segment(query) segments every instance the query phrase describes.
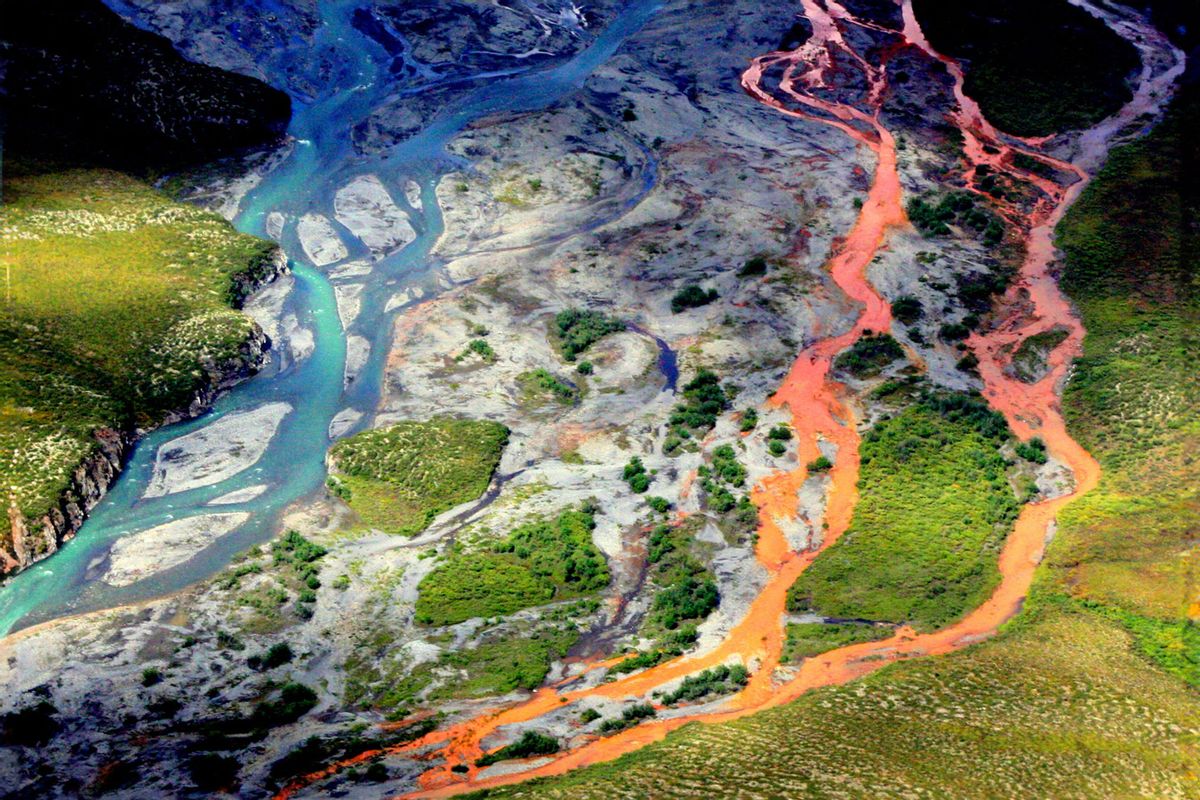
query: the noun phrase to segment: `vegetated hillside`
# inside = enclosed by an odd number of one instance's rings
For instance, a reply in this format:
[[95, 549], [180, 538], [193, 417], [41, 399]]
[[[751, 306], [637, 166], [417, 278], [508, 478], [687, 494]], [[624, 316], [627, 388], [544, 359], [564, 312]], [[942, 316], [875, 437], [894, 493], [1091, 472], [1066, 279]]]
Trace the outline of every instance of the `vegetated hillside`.
[[0, 57], [7, 63], [2, 74], [6, 124], [6, 150], [52, 156], [68, 163], [94, 163], [129, 169], [161, 168], [208, 161], [245, 148], [273, 143], [283, 135], [290, 117], [290, 98], [260, 81], [185, 60], [166, 39], [132, 26], [97, 0], [0, 0]]
[[1083, 128], [1116, 111], [1131, 95], [1124, 79], [1140, 66], [1135, 48], [1109, 30], [1104, 23], [1064, 0], [1006, 0], [1003, 4], [986, 0], [913, 0], [914, 11], [931, 43], [942, 53], [965, 61], [966, 94], [978, 100], [986, 116], [1003, 131], [1024, 136], [1045, 135], [1068, 129]]
[[1046, 592], [1063, 592], [1116, 617], [1136, 633], [1139, 647], [1172, 671], [1200, 687], [1200, 584], [1197, 580], [1200, 555], [1200, 379], [1196, 361], [1200, 340], [1200, 151], [1194, 133], [1200, 125], [1200, 92], [1192, 85], [1178, 97], [1168, 118], [1146, 139], [1113, 152], [1106, 167], [1059, 226], [1059, 241], [1067, 256], [1062, 284], [1077, 304], [1089, 334], [1063, 400], [1073, 434], [1096, 455], [1104, 470], [1100, 488], [1066, 510], [1051, 561], [1053, 580], [1046, 580]]
[[[198, 393], [211, 394], [218, 385], [256, 369], [264, 341], [256, 324], [232, 307], [239, 305], [248, 287], [279, 269], [273, 244], [237, 233], [222, 218], [172, 201], [138, 181], [114, 172], [93, 169], [29, 175], [10, 168], [0, 223], [11, 280], [0, 311], [0, 477], [20, 517], [0, 533], [0, 565], [5, 573], [53, 550], [64, 533], [78, 524], [83, 504], [95, 501], [96, 484], [110, 481], [129, 433], [159, 423], [170, 411], [186, 409]], [[101, 472], [88, 476], [88, 498], [76, 484], [59, 511], [59, 500], [72, 484], [77, 465], [103, 449]], [[93, 431], [109, 430], [98, 440]]]
[[[1168, 119], [1145, 140], [1120, 149], [1060, 225], [1059, 239], [1067, 254], [1064, 282], [1088, 328], [1084, 354], [1066, 391], [1064, 406], [1073, 434], [1099, 458], [1105, 471], [1100, 487], [1067, 508], [1024, 611], [1000, 636], [958, 653], [896, 664], [846, 686], [815, 691], [788, 706], [722, 725], [692, 725], [632, 755], [555, 778], [477, 793], [472, 797], [529, 798], [690, 797], [703, 785], [708, 796], [789, 797], [926, 795], [943, 797], [1074, 796], [1193, 796], [1200, 763], [1193, 744], [1200, 732], [1200, 696], [1186, 684], [1200, 685], [1200, 599], [1196, 585], [1200, 418], [1195, 362], [1200, 316], [1197, 300], [1197, 145], [1188, 134], [1200, 124], [1195, 88], [1182, 95]], [[797, 631], [790, 649], [816, 654], [827, 643], [805, 639], [806, 631]]]

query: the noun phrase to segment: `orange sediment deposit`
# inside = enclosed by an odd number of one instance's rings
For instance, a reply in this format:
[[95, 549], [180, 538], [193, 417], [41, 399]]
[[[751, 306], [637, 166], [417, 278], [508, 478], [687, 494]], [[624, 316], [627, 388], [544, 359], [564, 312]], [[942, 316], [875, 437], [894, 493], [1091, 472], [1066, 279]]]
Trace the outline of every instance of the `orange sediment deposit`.
[[[760, 513], [756, 556], [769, 579], [744, 616], [723, 641], [707, 652], [679, 657], [637, 673], [591, 687], [571, 689], [579, 673], [510, 707], [492, 709], [406, 744], [360, 754], [297, 779], [275, 797], [281, 799], [348, 766], [387, 753], [440, 761], [419, 777], [420, 789], [404, 797], [439, 797], [552, 775], [615, 758], [661, 739], [687, 722], [722, 722], [789, 702], [815, 688], [844, 683], [902, 658], [945, 654], [989, 636], [1021, 609], [1058, 510], [1096, 485], [1101, 472], [1096, 461], [1069, 436], [1060, 412], [1058, 392], [1082, 341], [1083, 328], [1048, 273], [1054, 256], [1053, 228], [1088, 176], [1081, 168], [1037, 151], [1046, 139], [1017, 139], [997, 132], [962, 89], [962, 70], [956, 62], [936, 52], [923, 35], [908, 0], [902, 0], [904, 29], [896, 32], [859, 20], [833, 0], [800, 0], [813, 36], [796, 50], [772, 52], [754, 59], [741, 78], [748, 95], [787, 116], [830, 126], [870, 149], [877, 158], [869, 194], [850, 233], [835, 243], [827, 267], [836, 285], [860, 309], [851, 330], [816, 341], [800, 353], [770, 404], [789, 409], [798, 445], [798, 469], [769, 475], [750, 494]], [[945, 64], [955, 81], [956, 110], [949, 116], [964, 134], [964, 180], [970, 189], [980, 165], [1036, 188], [1040, 195], [1030, 211], [1002, 204], [1004, 217], [1027, 233], [1027, 254], [1018, 280], [1001, 301], [999, 321], [989, 333], [973, 335], [968, 343], [977, 356], [988, 402], [1005, 416], [1017, 437], [1041, 436], [1051, 454], [1074, 472], [1075, 486], [1069, 494], [1024, 507], [999, 556], [999, 584], [988, 600], [952, 626], [924, 635], [904, 626], [888, 639], [843, 647], [809, 659], [796, 670], [780, 671], [788, 590], [801, 573], [848, 529], [858, 497], [859, 441], [854, 414], [840, 385], [828, 376], [835, 357], [867, 331], [890, 330], [890, 306], [867, 281], [865, 273], [892, 228], [906, 225], [893, 136], [880, 121], [879, 111], [887, 88], [886, 58], [910, 46]], [[714, 711], [650, 720], [612, 736], [594, 739], [523, 772], [483, 777], [474, 762], [484, 754], [483, 740], [503, 727], [532, 721], [588, 698], [640, 699], [676, 679], [734, 660], [753, 669], [748, 685]], [[838, 449], [829, 477], [824, 538], [816, 549], [797, 553], [789, 544], [781, 525], [798, 516], [798, 492], [808, 477], [804, 465], [817, 457], [822, 439]], [[1005, 374], [1005, 361], [1026, 336], [1056, 327], [1065, 328], [1070, 334], [1048, 357], [1048, 375], [1029, 385]], [[866, 83], [863, 107], [822, 97], [839, 57], [860, 68]], [[840, 26], [857, 25], [898, 38], [879, 52], [880, 64], [872, 65], [846, 43]], [[1076, 178], [1066, 187], [1014, 165], [1019, 152]], [[620, 659], [588, 663], [584, 672], [611, 665]], [[768, 73], [781, 76], [773, 89], [764, 85]]]

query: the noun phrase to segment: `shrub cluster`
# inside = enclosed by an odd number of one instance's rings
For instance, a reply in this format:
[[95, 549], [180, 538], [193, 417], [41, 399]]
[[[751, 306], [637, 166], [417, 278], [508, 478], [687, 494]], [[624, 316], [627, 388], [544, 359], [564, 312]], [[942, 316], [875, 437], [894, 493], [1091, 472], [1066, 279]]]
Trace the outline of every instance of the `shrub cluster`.
[[745, 686], [749, 678], [749, 673], [745, 666], [738, 664], [732, 666], [721, 665], [704, 671], [696, 675], [686, 677], [676, 689], [664, 695], [662, 701], [664, 705], [673, 706], [682, 701], [695, 701], [711, 695], [719, 695], [731, 693]]
[[867, 332], [854, 343], [851, 348], [838, 356], [835, 362], [836, 367], [859, 377], [868, 377], [879, 373], [882, 369], [898, 359], [904, 358], [904, 352], [900, 345], [890, 334], [884, 333], [876, 334]]
[[568, 309], [558, 313], [555, 318], [555, 329], [560, 351], [564, 359], [573, 363], [579, 354], [607, 335], [625, 330], [625, 322], [594, 310]]
[[697, 284], [688, 284], [677, 292], [671, 300], [671, 308], [674, 313], [680, 313], [686, 310], [703, 306], [714, 302], [719, 296], [715, 289], [704, 290]]
[[485, 767], [504, 760], [526, 758], [539, 755], [548, 755], [558, 752], [560, 748], [560, 742], [555, 738], [533, 730], [528, 730], [523, 733], [520, 738], [511, 744], [501, 748], [476, 760], [475, 765], [479, 767]]
[[683, 388], [683, 402], [676, 405], [669, 418], [670, 433], [664, 443], [664, 452], [670, 454], [676, 452], [684, 442], [696, 435], [705, 433], [714, 426], [718, 417], [729, 405], [729, 396], [720, 383], [719, 377], [710, 370], [702, 368]]

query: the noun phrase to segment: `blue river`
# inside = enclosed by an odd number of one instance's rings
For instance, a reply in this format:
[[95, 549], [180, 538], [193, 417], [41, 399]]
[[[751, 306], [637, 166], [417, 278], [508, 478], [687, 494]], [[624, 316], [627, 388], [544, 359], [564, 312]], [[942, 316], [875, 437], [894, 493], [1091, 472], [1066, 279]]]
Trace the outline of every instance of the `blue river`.
[[[286, 300], [287, 309], [315, 334], [313, 355], [280, 369], [278, 363], [219, 399], [210, 412], [194, 420], [158, 429], [137, 444], [120, 478], [77, 535], [59, 553], [9, 580], [0, 590], [0, 635], [62, 616], [141, 601], [180, 590], [221, 570], [235, 554], [276, 534], [285, 508], [322, 490], [331, 419], [342, 409], [353, 408], [364, 414], [349, 433], [370, 425], [379, 399], [395, 312], [385, 312], [388, 299], [406, 286], [422, 282], [438, 265], [429, 253], [444, 228], [434, 189], [443, 174], [470, 166], [447, 153], [446, 144], [471, 121], [493, 113], [543, 110], [572, 93], [657, 11], [661, 0], [633, 0], [599, 31], [577, 31], [586, 44], [573, 55], [547, 64], [450, 79], [409, 58], [407, 43], [378, 18], [371, 37], [352, 22], [363, 1], [331, 0], [317, 4], [321, 22], [311, 42], [295, 38], [267, 51], [260, 66], [265, 75], [292, 75], [289, 84], [310, 87], [302, 91], [280, 84], [293, 97], [292, 152], [244, 199], [234, 225], [244, 232], [265, 237], [267, 214], [280, 211], [288, 221], [281, 237], [296, 283]], [[346, 330], [342, 328], [331, 283], [306, 259], [295, 230], [295, 220], [309, 211], [332, 217], [334, 192], [359, 175], [377, 175], [410, 217], [418, 238], [406, 247], [376, 263], [365, 281], [360, 313]], [[158, 447], [229, 414], [250, 410], [271, 401], [285, 401], [293, 407], [257, 464], [219, 483], [159, 497], [144, 498]], [[186, 516], [247, 511], [250, 519], [186, 562], [120, 589], [99, 580], [109, 550], [116, 539]], [[352, 146], [352, 130], [400, 93], [411, 95], [444, 87], [453, 80], [461, 89], [414, 135], [378, 153], [363, 157]], [[343, 385], [348, 339], [361, 335], [372, 344], [368, 361], [348, 388]], [[246, 504], [206, 505], [231, 491], [265, 484], [268, 490]], [[262, 14], [286, 20], [291, 11], [285, 3], [259, 0], [251, 4]], [[645, 160], [637, 202], [653, 185], [655, 164], [643, 147]], [[420, 185], [421, 209], [403, 203], [403, 188], [410, 179]], [[334, 222], [354, 259], [366, 256], [366, 248]], [[119, 0], [109, 0], [109, 6], [138, 25], [138, 8]]]

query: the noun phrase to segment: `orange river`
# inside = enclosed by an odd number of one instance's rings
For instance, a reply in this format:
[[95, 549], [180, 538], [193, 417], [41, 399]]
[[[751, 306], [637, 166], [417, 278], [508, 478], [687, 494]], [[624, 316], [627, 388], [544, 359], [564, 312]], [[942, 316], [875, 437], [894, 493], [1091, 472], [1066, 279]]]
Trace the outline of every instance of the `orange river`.
[[[790, 409], [802, 466], [818, 456], [821, 439], [838, 448], [828, 487], [825, 535], [818, 549], [798, 553], [790, 548], [779, 523], [797, 515], [797, 492], [808, 476], [804, 467], [770, 476], [751, 492], [761, 516], [756, 554], [769, 579], [743, 619], [716, 648], [699, 656], [685, 656], [593, 688], [545, 687], [524, 701], [459, 722], [406, 744], [366, 752], [326, 766], [289, 784], [276, 797], [281, 800], [351, 765], [383, 755], [407, 754], [437, 762], [419, 777], [419, 789], [403, 797], [438, 797], [561, 773], [637, 750], [689, 722], [721, 722], [790, 702], [813, 688], [844, 683], [902, 658], [945, 654], [990, 636], [1020, 610], [1059, 509], [1096, 486], [1101, 472], [1096, 461], [1067, 434], [1058, 396], [1085, 331], [1047, 271], [1054, 258], [1053, 228], [1088, 178], [1082, 169], [1039, 152], [1046, 139], [1020, 139], [997, 132], [963, 90], [962, 69], [952, 60], [936, 52], [925, 39], [908, 0], [903, 0], [903, 30], [890, 30], [859, 20], [834, 0], [801, 0], [802, 10], [814, 34], [796, 50], [773, 52], [754, 59], [741, 78], [743, 88], [752, 98], [782, 114], [828, 126], [872, 151], [876, 161], [871, 190], [851, 231], [835, 245], [827, 266], [834, 282], [859, 311], [851, 329], [822, 337], [800, 354], [770, 404]], [[832, 360], [867, 331], [887, 331], [891, 323], [890, 306], [867, 281], [866, 270], [893, 230], [906, 225], [893, 136], [880, 121], [880, 109], [887, 91], [887, 57], [909, 46], [943, 63], [955, 81], [956, 108], [948, 115], [964, 136], [964, 181], [973, 192], [977, 167], [985, 165], [1036, 195], [1031, 209], [1003, 202], [998, 209], [1013, 227], [1027, 233], [1026, 256], [1019, 277], [998, 304], [995, 324], [967, 340], [977, 357], [988, 403], [1003, 414], [1019, 439], [1041, 436], [1050, 454], [1073, 472], [1074, 486], [1069, 493], [1024, 507], [999, 556], [999, 584], [987, 601], [950, 627], [924, 635], [902, 627], [889, 639], [844, 647], [804, 661], [798, 669], [780, 670], [787, 591], [802, 571], [848, 529], [856, 502], [859, 467], [857, 421], [843, 387], [828, 377]], [[503, 726], [531, 721], [588, 697], [635, 698], [708, 667], [737, 660], [753, 669], [748, 685], [713, 711], [648, 721], [610, 737], [592, 739], [523, 772], [483, 776], [473, 763], [485, 752], [480, 742]], [[1048, 358], [1049, 373], [1036, 383], [1026, 384], [1005, 374], [1006, 359], [1025, 337], [1058, 327], [1069, 334]], [[852, 48], [842, 34], [857, 25], [896, 39], [873, 65]], [[1072, 180], [1065, 186], [1015, 166], [1013, 156], [1019, 153], [1039, 161]], [[850, 93], [839, 83], [847, 67], [860, 73], [865, 91], [855, 104], [827, 98]]]

